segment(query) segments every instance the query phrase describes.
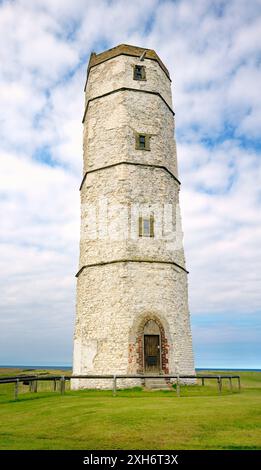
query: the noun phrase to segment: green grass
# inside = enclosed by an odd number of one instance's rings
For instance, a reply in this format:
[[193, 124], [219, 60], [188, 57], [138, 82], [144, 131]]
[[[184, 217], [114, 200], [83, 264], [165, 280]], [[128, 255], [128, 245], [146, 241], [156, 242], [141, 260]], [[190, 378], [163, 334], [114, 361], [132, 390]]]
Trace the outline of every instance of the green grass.
[[[59, 392], [52, 392], [48, 383], [40, 382], [38, 394], [28, 393], [28, 387], [20, 385], [18, 401], [13, 400], [13, 384], [0, 385], [0, 449], [160, 449], [261, 449], [260, 413], [261, 403], [261, 373], [253, 372], [241, 372], [242, 392], [238, 393], [235, 385], [232, 395], [227, 382], [223, 385], [222, 395], [218, 396], [216, 383], [207, 380], [204, 388], [199, 385], [181, 387], [181, 398], [176, 397], [176, 391], [144, 391], [138, 388], [118, 391], [116, 397], [112, 397], [112, 391], [68, 391], [62, 397]], [[13, 374], [13, 371], [6, 371], [0, 370], [1, 375]]]

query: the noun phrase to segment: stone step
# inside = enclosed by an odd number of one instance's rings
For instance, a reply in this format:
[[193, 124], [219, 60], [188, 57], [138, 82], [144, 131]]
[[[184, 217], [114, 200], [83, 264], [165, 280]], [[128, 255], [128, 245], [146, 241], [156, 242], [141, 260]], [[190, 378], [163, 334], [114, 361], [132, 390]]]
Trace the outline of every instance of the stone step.
[[154, 389], [169, 390], [170, 388], [170, 387], [166, 381], [165, 379], [158, 379], [148, 378], [150, 379], [145, 379], [145, 387], [152, 390]]

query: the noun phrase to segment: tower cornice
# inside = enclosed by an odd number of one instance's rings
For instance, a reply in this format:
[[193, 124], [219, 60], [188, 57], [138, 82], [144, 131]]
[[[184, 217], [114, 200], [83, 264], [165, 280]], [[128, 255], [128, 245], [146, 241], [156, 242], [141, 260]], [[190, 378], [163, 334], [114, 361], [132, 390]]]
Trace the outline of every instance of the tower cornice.
[[145, 53], [144, 59], [152, 60], [157, 62], [169, 80], [171, 81], [170, 75], [168, 70], [157, 54], [153, 49], [148, 49], [126, 44], [121, 44], [113, 48], [107, 50], [101, 53], [97, 54], [94, 52], [91, 53], [89, 62], [87, 70], [87, 76], [85, 84], [84, 91], [86, 91], [86, 88], [90, 71], [94, 67], [113, 58], [123, 55], [128, 56], [137, 57], [141, 57]]

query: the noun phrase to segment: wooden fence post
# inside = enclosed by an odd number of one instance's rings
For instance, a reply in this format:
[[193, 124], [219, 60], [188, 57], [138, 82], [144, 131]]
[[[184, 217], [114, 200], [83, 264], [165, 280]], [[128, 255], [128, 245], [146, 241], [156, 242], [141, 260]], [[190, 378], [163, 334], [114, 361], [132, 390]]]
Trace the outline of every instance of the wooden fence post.
[[33, 391], [35, 393], [37, 393], [38, 385], [38, 381], [36, 380], [34, 380]]
[[176, 387], [177, 391], [177, 396], [180, 397], [180, 382], [179, 375], [177, 375]]
[[113, 396], [116, 396], [116, 392], [117, 388], [116, 379], [117, 381], [116, 375], [114, 375], [113, 380]]
[[202, 377], [202, 386], [206, 385], [205, 384], [204, 377]]
[[239, 393], [241, 391], [241, 387], [240, 376], [238, 376], [238, 385]]
[[16, 400], [18, 399], [19, 387], [19, 379], [16, 379], [14, 391], [14, 399]]
[[222, 389], [222, 380], [221, 376], [219, 376], [218, 381], [218, 386], [219, 392], [221, 395]]
[[230, 376], [229, 379], [230, 390], [232, 393], [233, 388], [232, 383], [232, 379]]
[[55, 392], [57, 388], [56, 379], [54, 379], [53, 388], [53, 389]]
[[63, 376], [61, 377], [60, 386], [61, 394], [63, 395], [65, 392], [65, 377]]

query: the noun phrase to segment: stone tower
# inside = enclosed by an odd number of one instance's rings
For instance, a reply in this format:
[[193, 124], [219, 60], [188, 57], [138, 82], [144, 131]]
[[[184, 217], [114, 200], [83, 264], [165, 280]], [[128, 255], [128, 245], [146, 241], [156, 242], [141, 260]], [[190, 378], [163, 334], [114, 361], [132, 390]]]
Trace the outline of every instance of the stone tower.
[[[77, 309], [74, 342], [74, 374], [194, 373], [194, 368], [187, 289], [187, 271], [185, 265], [179, 209], [179, 183], [174, 135], [174, 115], [171, 92], [171, 81], [168, 70], [153, 50], [127, 45], [121, 45], [99, 54], [92, 53], [89, 61], [85, 91], [84, 133], [83, 140], [84, 166], [81, 187], [81, 233], [79, 270], [77, 274]], [[73, 382], [73, 387], [110, 387], [109, 381], [92, 379], [85, 383], [84, 379]], [[132, 386], [138, 382], [128, 380], [123, 385]]]

